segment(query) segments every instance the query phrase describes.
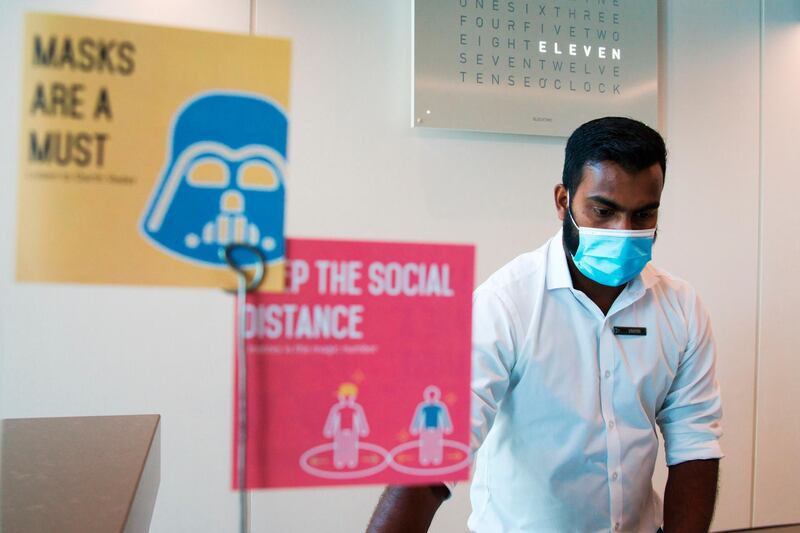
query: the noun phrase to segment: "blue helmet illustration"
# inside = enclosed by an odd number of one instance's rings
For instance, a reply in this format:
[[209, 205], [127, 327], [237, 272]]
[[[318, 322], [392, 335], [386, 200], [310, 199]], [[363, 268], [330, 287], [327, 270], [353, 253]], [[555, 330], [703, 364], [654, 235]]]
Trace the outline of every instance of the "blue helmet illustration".
[[225, 266], [225, 261], [219, 255], [220, 248], [231, 243], [244, 243], [260, 247], [270, 263], [284, 258], [284, 240], [283, 236], [287, 132], [287, 118], [283, 111], [270, 101], [257, 95], [216, 91], [197, 95], [179, 109], [174, 119], [169, 157], [142, 219], [141, 231], [156, 245], [166, 251], [186, 260], [210, 266]]

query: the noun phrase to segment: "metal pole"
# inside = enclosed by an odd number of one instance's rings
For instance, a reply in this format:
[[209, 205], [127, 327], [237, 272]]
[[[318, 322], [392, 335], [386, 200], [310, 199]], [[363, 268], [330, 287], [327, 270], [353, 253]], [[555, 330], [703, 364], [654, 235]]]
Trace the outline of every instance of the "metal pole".
[[[231, 244], [222, 249], [221, 253], [228, 264], [237, 273], [237, 327], [236, 331], [238, 391], [237, 389], [238, 418], [237, 476], [238, 480], [240, 511], [239, 532], [244, 533], [250, 533], [250, 497], [247, 487], [247, 380], [246, 329], [246, 301], [247, 293], [256, 290], [261, 284], [265, 276], [265, 256], [259, 248], [244, 244]], [[236, 263], [233, 254], [236, 249], [246, 250], [256, 255], [258, 259], [252, 280], [248, 283], [247, 274], [243, 267]]]
[[240, 533], [250, 533], [250, 520], [249, 497], [246, 480], [247, 447], [247, 364], [245, 340], [247, 280], [242, 274], [238, 280], [237, 303], [238, 310], [237, 315], [237, 343], [238, 393], [238, 445], [237, 462], [240, 508]]

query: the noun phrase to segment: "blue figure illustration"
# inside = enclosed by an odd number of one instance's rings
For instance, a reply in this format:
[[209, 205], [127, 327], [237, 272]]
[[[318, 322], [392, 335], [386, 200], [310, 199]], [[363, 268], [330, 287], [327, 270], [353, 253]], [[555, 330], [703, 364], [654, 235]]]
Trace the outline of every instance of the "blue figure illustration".
[[[245, 243], [262, 248], [269, 264], [284, 258], [284, 179], [286, 166], [287, 118], [283, 111], [273, 103], [259, 95], [231, 92], [214, 91], [200, 94], [185, 103], [175, 116], [167, 162], [142, 219], [142, 232], [158, 247], [183, 259], [211, 266], [225, 266], [225, 261], [219, 255], [219, 248], [230, 243]], [[240, 262], [245, 265], [256, 259], [249, 257]]]
[[419, 436], [419, 463], [425, 466], [429, 464], [438, 465], [442, 463], [444, 442], [443, 435], [451, 433], [453, 429], [447, 406], [440, 401], [441, 390], [432, 384], [425, 389], [423, 395], [424, 401], [417, 406], [410, 428], [410, 434]]

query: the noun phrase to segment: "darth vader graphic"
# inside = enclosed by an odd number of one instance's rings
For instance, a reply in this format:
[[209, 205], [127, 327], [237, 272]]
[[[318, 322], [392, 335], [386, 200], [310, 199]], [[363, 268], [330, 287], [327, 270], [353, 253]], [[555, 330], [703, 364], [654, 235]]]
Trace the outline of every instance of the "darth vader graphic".
[[142, 220], [141, 230], [151, 242], [164, 251], [188, 261], [209, 266], [222, 267], [226, 264], [219, 254], [220, 248], [232, 243], [245, 243], [261, 248], [269, 263], [284, 259], [283, 233], [287, 132], [287, 118], [283, 111], [272, 102], [258, 95], [215, 91], [198, 95], [186, 102], [177, 112], [173, 123], [168, 160], [157, 183]]

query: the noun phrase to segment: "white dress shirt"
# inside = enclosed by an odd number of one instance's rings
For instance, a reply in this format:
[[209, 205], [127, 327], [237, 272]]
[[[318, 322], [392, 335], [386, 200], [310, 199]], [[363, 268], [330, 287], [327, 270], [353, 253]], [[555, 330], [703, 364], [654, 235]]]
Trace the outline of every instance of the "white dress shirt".
[[[606, 531], [655, 532], [662, 525], [662, 504], [651, 484], [659, 441], [655, 426], [659, 424], [665, 440], [667, 464], [723, 457], [719, 446], [721, 407], [719, 387], [715, 377], [715, 347], [707, 312], [689, 284], [649, 265], [620, 294], [606, 316], [583, 292], [573, 288], [560, 232], [545, 245], [510, 262], [475, 290], [473, 313], [472, 446], [476, 453], [471, 491], [472, 511], [467, 526], [478, 533], [520, 532], [586, 532]], [[614, 327], [646, 327], [646, 335], [614, 334]]]

